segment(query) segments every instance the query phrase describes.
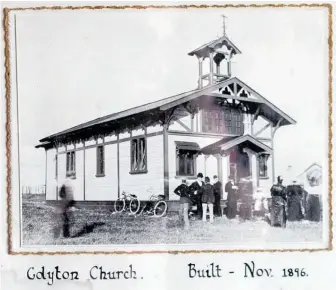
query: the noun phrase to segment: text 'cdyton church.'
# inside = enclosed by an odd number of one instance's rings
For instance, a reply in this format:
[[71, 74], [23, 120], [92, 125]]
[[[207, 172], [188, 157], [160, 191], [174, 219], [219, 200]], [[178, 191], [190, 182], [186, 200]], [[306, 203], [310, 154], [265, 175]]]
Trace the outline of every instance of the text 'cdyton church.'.
[[237, 77], [232, 75], [231, 62], [234, 57], [242, 52], [225, 35], [207, 43], [187, 54], [198, 59], [198, 88], [147, 104], [109, 115], [87, 122], [41, 139], [37, 148], [44, 148], [46, 152], [46, 199], [52, 201], [58, 199], [58, 186], [66, 177], [73, 176], [74, 198], [78, 201], [116, 201], [123, 191], [134, 194], [141, 200], [148, 200], [152, 194], [163, 194], [168, 201], [178, 200], [178, 196], [173, 192], [183, 179], [191, 180], [196, 179], [197, 173], [202, 172], [204, 176], [218, 175], [220, 181], [226, 184], [229, 174], [237, 180], [246, 177], [252, 177], [254, 187], [264, 187], [269, 192], [270, 184], [275, 182], [273, 140], [278, 128], [296, 123], [293, 119], [258, 93]]

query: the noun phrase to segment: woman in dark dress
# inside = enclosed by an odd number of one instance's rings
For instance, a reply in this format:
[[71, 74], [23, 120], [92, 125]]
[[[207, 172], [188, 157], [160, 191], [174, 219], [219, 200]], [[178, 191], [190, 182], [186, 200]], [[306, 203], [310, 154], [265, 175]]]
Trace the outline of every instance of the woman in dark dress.
[[308, 188], [306, 205], [307, 209], [305, 218], [310, 221], [318, 222], [321, 220], [322, 206], [321, 195], [320, 195], [322, 190], [317, 179], [313, 177], [309, 180], [310, 186], [309, 190]]
[[274, 184], [271, 189], [271, 197], [272, 195], [271, 203], [271, 207], [270, 211], [271, 217], [271, 225], [272, 227], [279, 226], [283, 228], [287, 227], [286, 226], [286, 189], [282, 184], [283, 180], [282, 180], [281, 176], [278, 176], [278, 180], [277, 184]]
[[239, 197], [241, 204], [239, 210], [239, 215], [242, 220], [248, 220], [252, 218], [252, 214], [253, 196], [253, 184], [251, 179], [249, 178], [242, 178], [239, 183], [238, 187]]
[[292, 185], [287, 186], [287, 199], [288, 213], [287, 217], [288, 221], [299, 221], [303, 219], [303, 191], [300, 185], [297, 185], [295, 181], [294, 181]]
[[238, 187], [234, 184], [233, 178], [230, 176], [229, 175], [229, 181], [226, 183], [225, 188], [225, 192], [227, 192], [227, 209], [226, 214], [227, 212], [227, 218], [232, 219], [236, 217], [237, 213], [237, 191]]
[[218, 217], [222, 216], [222, 213], [220, 204], [222, 197], [222, 184], [218, 179], [217, 175], [216, 175], [212, 178], [214, 178], [214, 185], [213, 183], [214, 189], [215, 200], [214, 207], [214, 216], [218, 216]]

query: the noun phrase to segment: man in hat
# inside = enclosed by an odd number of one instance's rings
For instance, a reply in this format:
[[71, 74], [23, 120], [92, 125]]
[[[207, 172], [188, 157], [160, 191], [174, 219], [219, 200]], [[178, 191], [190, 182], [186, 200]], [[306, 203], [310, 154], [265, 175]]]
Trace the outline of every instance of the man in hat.
[[214, 215], [220, 217], [218, 216], [222, 216], [221, 208], [220, 204], [222, 197], [223, 192], [222, 191], [222, 184], [218, 179], [217, 175], [214, 175], [213, 177], [214, 181], [214, 185], [213, 183], [214, 189], [214, 194], [215, 198], [214, 207]]
[[184, 226], [187, 230], [189, 227], [189, 223], [188, 212], [191, 201], [189, 197], [189, 188], [187, 184], [186, 180], [182, 180], [182, 182], [173, 192], [179, 196], [180, 196], [180, 220], [182, 220], [183, 218]]
[[197, 178], [197, 180], [191, 184], [189, 188], [190, 192], [190, 195], [194, 197], [192, 198], [195, 199], [195, 202], [197, 206], [197, 215], [200, 220], [202, 217], [202, 188], [204, 185], [203, 179], [203, 175], [202, 173], [198, 173]]
[[213, 185], [210, 184], [210, 179], [209, 177], [205, 177], [205, 185], [202, 187], [201, 192], [202, 190], [202, 219], [204, 223], [206, 220], [206, 216], [207, 208], [209, 209], [210, 221], [210, 223], [213, 223], [213, 207], [215, 200], [214, 189]]

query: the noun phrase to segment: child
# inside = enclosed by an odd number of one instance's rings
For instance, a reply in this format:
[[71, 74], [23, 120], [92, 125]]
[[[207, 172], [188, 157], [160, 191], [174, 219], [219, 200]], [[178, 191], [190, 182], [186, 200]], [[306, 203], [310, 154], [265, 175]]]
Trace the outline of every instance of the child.
[[181, 221], [183, 217], [183, 219], [185, 228], [189, 228], [189, 222], [188, 213], [190, 201], [189, 194], [189, 188], [187, 184], [186, 180], [182, 180], [182, 182], [173, 192], [179, 196], [180, 196], [180, 209], [179, 213]]

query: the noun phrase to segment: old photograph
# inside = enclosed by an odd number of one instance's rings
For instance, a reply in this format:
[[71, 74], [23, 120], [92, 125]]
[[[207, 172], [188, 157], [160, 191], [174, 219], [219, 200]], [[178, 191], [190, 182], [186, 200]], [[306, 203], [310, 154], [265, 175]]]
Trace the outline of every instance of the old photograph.
[[20, 199], [19, 208], [11, 213], [19, 218], [21, 248], [58, 247], [77, 250], [76, 246], [136, 249], [143, 244], [150, 250], [160, 245], [166, 249], [218, 250], [309, 249], [329, 247], [329, 207], [328, 100], [329, 86], [328, 11], [325, 7], [289, 8], [245, 8], [136, 9], [26, 10], [12, 12], [10, 16], [11, 97], [18, 105], [11, 107], [17, 117], [17, 134], [12, 134], [18, 147], [11, 152], [18, 159], [18, 190], [11, 193]]

